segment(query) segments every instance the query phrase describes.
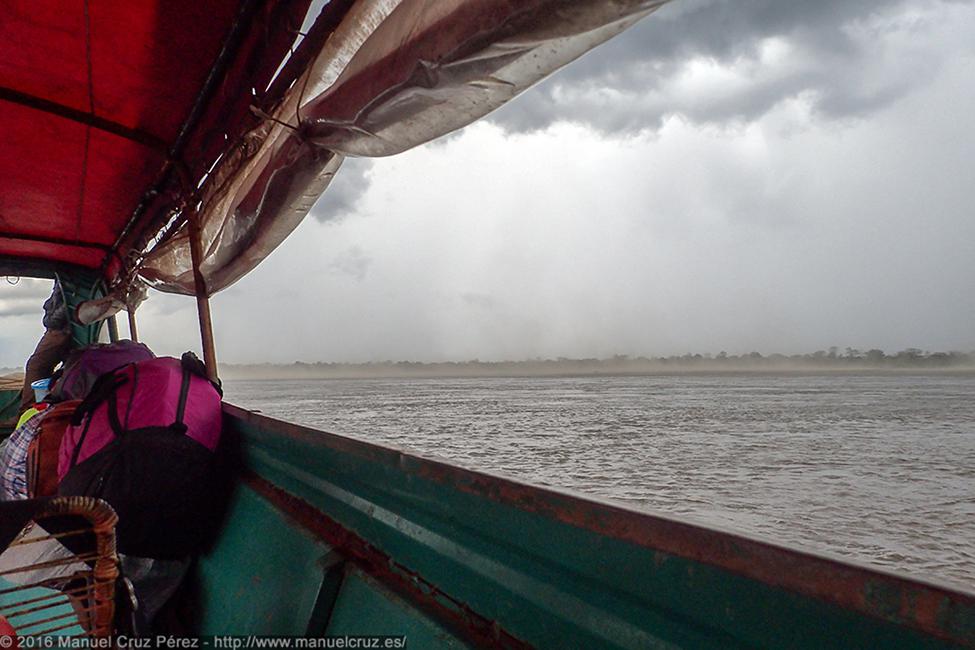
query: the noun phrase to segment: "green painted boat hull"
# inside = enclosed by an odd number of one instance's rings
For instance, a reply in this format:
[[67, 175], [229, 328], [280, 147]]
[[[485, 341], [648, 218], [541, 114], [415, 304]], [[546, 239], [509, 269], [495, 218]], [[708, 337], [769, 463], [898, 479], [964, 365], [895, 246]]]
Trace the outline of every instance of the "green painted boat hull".
[[537, 487], [290, 424], [230, 406], [225, 407], [225, 439], [236, 443], [240, 460], [239, 483], [215, 544], [199, 563], [201, 634], [355, 634], [406, 635], [410, 647], [509, 646], [613, 648], [787, 647], [938, 648], [975, 645], [975, 598], [972, 594], [645, 513], [554, 490]]
[[975, 647], [975, 594], [674, 520], [556, 490], [542, 488], [279, 421], [227, 405], [224, 412], [231, 492], [212, 544], [195, 568], [195, 631], [200, 634], [313, 635], [355, 634], [405, 636], [411, 648], [506, 647], [585, 648], [930, 648]]

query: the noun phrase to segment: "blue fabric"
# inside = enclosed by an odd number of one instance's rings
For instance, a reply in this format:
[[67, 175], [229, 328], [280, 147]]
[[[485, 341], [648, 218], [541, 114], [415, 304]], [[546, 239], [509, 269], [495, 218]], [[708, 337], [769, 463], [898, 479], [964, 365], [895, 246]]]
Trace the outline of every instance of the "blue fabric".
[[28, 499], [27, 485], [27, 466], [28, 448], [39, 431], [41, 421], [47, 411], [43, 411], [30, 419], [14, 431], [0, 450], [0, 499], [7, 500]]

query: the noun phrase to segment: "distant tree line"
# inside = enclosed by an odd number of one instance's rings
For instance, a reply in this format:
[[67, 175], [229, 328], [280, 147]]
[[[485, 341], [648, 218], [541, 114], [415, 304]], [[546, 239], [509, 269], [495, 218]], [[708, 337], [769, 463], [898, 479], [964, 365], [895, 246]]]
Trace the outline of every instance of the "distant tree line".
[[379, 377], [454, 376], [551, 376], [585, 374], [630, 374], [672, 372], [747, 371], [820, 371], [889, 370], [893, 371], [922, 370], [975, 370], [975, 352], [931, 352], [912, 347], [891, 354], [879, 349], [862, 350], [832, 347], [810, 353], [787, 355], [776, 353], [765, 355], [755, 352], [736, 355], [725, 352], [652, 357], [621, 355], [604, 358], [575, 358], [537, 359], [517, 361], [482, 361], [478, 359], [458, 362], [432, 362], [388, 361], [361, 363], [307, 362], [296, 361], [292, 364], [221, 364], [222, 374], [228, 378]]
[[[975, 352], [932, 352], [910, 347], [890, 355], [880, 349], [861, 350], [848, 347], [842, 351], [835, 346], [825, 350], [819, 350], [811, 353], [787, 355], [776, 353], [765, 355], [755, 352], [739, 355], [730, 355], [724, 351], [715, 354], [688, 354], [677, 356], [646, 358], [640, 356], [633, 361], [654, 363], [663, 365], [744, 366], [789, 366], [843, 368], [855, 367], [862, 368], [939, 368], [975, 366]], [[629, 357], [624, 355], [613, 358], [628, 361]]]

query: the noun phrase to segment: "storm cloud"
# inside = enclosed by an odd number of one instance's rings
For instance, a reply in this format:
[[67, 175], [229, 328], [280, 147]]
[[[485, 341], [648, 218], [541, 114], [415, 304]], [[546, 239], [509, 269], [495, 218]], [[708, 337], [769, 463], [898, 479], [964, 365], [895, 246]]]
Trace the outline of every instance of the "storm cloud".
[[[249, 362], [509, 359], [703, 353], [800, 353], [829, 348], [975, 350], [975, 221], [971, 214], [971, 170], [975, 139], [975, 5], [971, 2], [806, 2], [675, 0], [618, 38], [588, 54], [480, 123], [403, 154], [371, 161], [350, 159], [298, 230], [256, 270], [212, 300], [219, 360]], [[178, 354], [198, 343], [195, 304], [191, 298], [154, 294], [140, 310], [140, 332], [158, 354]], [[0, 361], [20, 365], [39, 337], [41, 293], [32, 298], [1, 293], [13, 313], [36, 299], [37, 315], [3, 318]]]
[[[954, 10], [971, 2], [892, 2], [888, 0], [785, 2], [774, 0], [683, 0], [670, 3], [614, 40], [549, 78], [531, 93], [496, 112], [490, 119], [513, 132], [538, 130], [560, 121], [580, 123], [607, 133], [627, 133], [659, 129], [667, 117], [674, 114], [699, 124], [746, 123], [757, 119], [784, 102], [800, 99], [824, 120], [864, 117], [923, 87], [953, 52], [939, 42], [951, 28]], [[961, 27], [954, 36], [971, 50], [975, 39]]]

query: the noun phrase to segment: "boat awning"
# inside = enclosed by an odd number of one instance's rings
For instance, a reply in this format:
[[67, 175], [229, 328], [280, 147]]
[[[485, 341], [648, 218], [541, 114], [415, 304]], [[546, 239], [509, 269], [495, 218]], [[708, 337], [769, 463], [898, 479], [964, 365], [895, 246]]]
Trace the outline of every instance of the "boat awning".
[[[0, 258], [72, 264], [98, 270], [124, 294], [136, 282], [174, 293], [211, 294], [232, 284], [259, 264], [304, 218], [347, 156], [377, 157], [402, 152], [473, 122], [661, 6], [666, 0], [321, 0], [147, 0], [9, 0], [0, 12]], [[198, 249], [195, 271], [190, 249], [191, 232]], [[310, 28], [298, 34], [307, 13], [315, 16]]]
[[[156, 186], [167, 191], [160, 179], [178, 164], [192, 176], [201, 175], [225, 147], [225, 134], [237, 132], [245, 120], [256, 121], [248, 110], [251, 94], [240, 90], [257, 86], [263, 90], [293, 43], [309, 2], [282, 0], [247, 2], [236, 0], [141, 0], [137, 2], [96, 0], [8, 0], [0, 11], [0, 257], [33, 259], [105, 269], [108, 276], [126, 253], [122, 235], [137, 228], [141, 217], [149, 218]], [[233, 49], [218, 84], [206, 85], [215, 72], [223, 49]]]

